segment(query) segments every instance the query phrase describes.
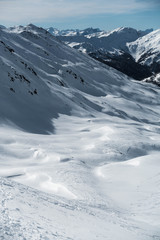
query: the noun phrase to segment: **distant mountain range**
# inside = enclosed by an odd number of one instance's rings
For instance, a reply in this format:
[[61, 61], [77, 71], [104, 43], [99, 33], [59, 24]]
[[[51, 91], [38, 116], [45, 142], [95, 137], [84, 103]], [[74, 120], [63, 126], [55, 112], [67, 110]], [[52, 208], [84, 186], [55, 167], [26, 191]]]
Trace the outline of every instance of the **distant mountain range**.
[[113, 67], [131, 77], [137, 80], [143, 80], [156, 74], [160, 72], [160, 30], [153, 31], [153, 29], [148, 29], [144, 31], [138, 31], [132, 28], [122, 27], [109, 32], [103, 31], [99, 29], [88, 28], [84, 30], [64, 30], [60, 31], [54, 28], [49, 28], [47, 29], [51, 34], [55, 36], [60, 40], [72, 47], [82, 52], [87, 54], [101, 62], [109, 66]]

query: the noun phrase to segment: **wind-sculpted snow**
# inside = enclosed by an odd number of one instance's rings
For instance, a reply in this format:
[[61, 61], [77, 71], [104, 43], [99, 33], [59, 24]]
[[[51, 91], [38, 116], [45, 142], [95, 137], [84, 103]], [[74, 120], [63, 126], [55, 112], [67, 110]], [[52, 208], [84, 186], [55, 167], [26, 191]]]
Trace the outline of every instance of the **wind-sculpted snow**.
[[[154, 134], [154, 128], [149, 129], [148, 124], [140, 131], [140, 124], [136, 126], [128, 124], [128, 128], [122, 124], [116, 127], [115, 123], [106, 124], [106, 120], [91, 119], [83, 119], [75, 118], [74, 120], [69, 117], [62, 116], [57, 122], [56, 127], [57, 131], [56, 135], [35, 135], [25, 133], [5, 127], [1, 128], [1, 150], [2, 154], [0, 175], [6, 178], [0, 178], [1, 191], [0, 194], [1, 213], [0, 230], [0, 237], [5, 240], [30, 239], [34, 240], [41, 239], [111, 239], [151, 240], [154, 239], [158, 240], [160, 236], [159, 227], [160, 206], [159, 203], [159, 175], [159, 135]], [[32, 186], [34, 189], [18, 184], [10, 180], [14, 180]], [[130, 158], [142, 155], [142, 157], [133, 159], [128, 161], [122, 161], [126, 158]], [[155, 151], [147, 156], [143, 156], [151, 151]], [[148, 140], [149, 131], [153, 133]], [[35, 189], [39, 189], [44, 192], [40, 192]], [[67, 189], [67, 194], [63, 189]]]
[[7, 240], [50, 240], [54, 239], [61, 240], [95, 240], [118, 239], [129, 240], [160, 240], [159, 226], [160, 210], [159, 198], [160, 184], [159, 156], [160, 152], [160, 108], [160, 89], [155, 85], [130, 79], [121, 73], [98, 62], [64, 45], [44, 30], [32, 25], [28, 26], [1, 30], [0, 48], [1, 52], [0, 61], [1, 74], [0, 79], [1, 86], [0, 91], [0, 111], [1, 115], [0, 136], [0, 239]]

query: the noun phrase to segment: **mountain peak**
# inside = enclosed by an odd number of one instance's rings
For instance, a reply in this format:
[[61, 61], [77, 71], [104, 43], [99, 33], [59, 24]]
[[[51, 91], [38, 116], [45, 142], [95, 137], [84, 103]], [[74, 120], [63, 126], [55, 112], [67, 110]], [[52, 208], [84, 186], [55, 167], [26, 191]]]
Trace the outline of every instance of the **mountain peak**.
[[6, 27], [2, 25], [0, 25], [1, 30], [2, 29], [5, 29]]
[[91, 28], [87, 28], [81, 31], [85, 34], [90, 34], [100, 32], [102, 31], [98, 28], [94, 28], [90, 27]]
[[26, 26], [28, 27], [36, 29], [35, 28], [37, 29], [38, 27], [35, 25], [31, 23]]

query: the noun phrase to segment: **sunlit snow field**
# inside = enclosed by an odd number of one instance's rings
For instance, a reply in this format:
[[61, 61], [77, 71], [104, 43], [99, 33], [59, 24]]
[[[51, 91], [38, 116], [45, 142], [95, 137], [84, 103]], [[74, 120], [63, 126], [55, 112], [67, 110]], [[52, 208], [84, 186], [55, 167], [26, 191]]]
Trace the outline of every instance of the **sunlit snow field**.
[[[41, 201], [38, 193], [31, 189], [31, 194], [26, 191], [24, 186], [22, 197], [18, 186], [10, 188], [6, 180], [9, 197], [7, 196], [5, 208], [11, 208], [11, 213], [8, 224], [12, 228], [12, 234], [10, 238], [6, 236], [4, 239], [16, 239], [17, 233], [12, 226], [14, 221], [22, 222], [23, 227], [28, 227], [28, 222], [23, 218], [31, 214], [31, 221], [34, 221], [36, 234], [32, 233], [28, 230], [24, 234], [25, 237], [32, 235], [29, 239], [45, 239], [54, 239], [52, 234], [57, 234], [57, 239], [112, 239], [129, 239], [159, 239], [160, 233], [159, 229], [160, 205], [160, 177], [159, 144], [159, 127], [155, 126], [149, 127], [148, 124], [134, 124], [129, 121], [122, 121], [118, 125], [115, 121], [109, 122], [107, 118], [89, 118], [69, 117], [62, 115], [54, 121], [56, 135], [39, 135], [26, 133], [11, 127], [1, 126], [0, 146], [1, 152], [1, 164], [0, 175], [38, 190], [52, 195], [43, 197], [43, 201]], [[59, 205], [59, 201], [70, 205], [69, 209]], [[46, 224], [54, 226], [47, 231]], [[62, 225], [64, 234], [60, 238]], [[55, 198], [58, 203], [58, 209], [54, 202]], [[31, 207], [25, 207], [31, 202]], [[32, 216], [33, 208], [36, 208]], [[47, 210], [44, 210], [44, 205]]]

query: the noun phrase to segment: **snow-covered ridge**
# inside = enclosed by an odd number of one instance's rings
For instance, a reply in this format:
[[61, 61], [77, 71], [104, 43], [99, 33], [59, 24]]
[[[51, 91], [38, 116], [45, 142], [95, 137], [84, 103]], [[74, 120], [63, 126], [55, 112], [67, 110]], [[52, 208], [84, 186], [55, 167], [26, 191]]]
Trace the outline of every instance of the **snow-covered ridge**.
[[111, 31], [107, 31], [101, 30], [98, 28], [87, 28], [83, 30], [75, 29], [61, 30], [57, 30], [59, 29], [51, 27], [49, 28], [45, 29], [53, 35], [56, 36], [84, 36], [88, 38], [95, 37], [101, 38], [102, 37], [106, 37], [114, 33], [115, 33], [119, 34], [123, 32], [127, 33], [128, 32], [133, 35], [134, 32], [136, 32], [139, 37], [141, 37], [153, 31], [153, 29], [149, 29], [142, 31], [143, 30], [138, 30], [138, 31], [135, 29], [127, 27], [122, 27], [115, 29]]
[[[109, 32], [103, 31], [99, 29], [88, 28], [83, 30], [59, 30], [52, 27], [47, 29], [47, 31], [63, 42], [71, 47], [88, 54], [94, 58], [108, 65], [113, 67], [129, 76], [134, 78], [137, 80], [141, 80], [152, 75], [152, 71], [156, 73], [160, 71], [160, 69], [157, 55], [159, 51], [157, 52], [159, 46], [159, 42], [157, 41], [154, 42], [155, 50], [148, 48], [152, 46], [151, 42], [146, 48], [147, 53], [144, 53], [139, 62], [137, 59], [141, 54], [141, 50], [137, 47], [135, 47], [134, 42], [138, 39], [146, 39], [150, 42], [147, 36], [153, 35], [152, 34], [153, 29], [149, 29], [142, 31], [127, 27], [121, 27]], [[10, 28], [6, 31], [14, 32], [29, 31], [36, 34], [35, 27], [31, 24], [25, 27], [21, 26]], [[133, 47], [127, 47], [132, 46], [133, 41]], [[140, 46], [142, 45], [140, 42]]]
[[[52, 28], [47, 29], [47, 32], [48, 31], [55, 36], [56, 36], [68, 44], [72, 44], [70, 43], [75, 42], [79, 43], [79, 48], [83, 48], [87, 53], [91, 52], [91, 48], [92, 48], [92, 52], [97, 50], [101, 48], [105, 51], [110, 51], [116, 49], [121, 49], [125, 48], [127, 42], [131, 42], [134, 41], [140, 37], [143, 36], [149, 32], [153, 30], [152, 29], [144, 31], [138, 31], [132, 28], [122, 27], [120, 28], [114, 29], [116, 30], [106, 32], [99, 29], [88, 28], [84, 30], [64, 30], [60, 31], [56, 29]], [[90, 47], [86, 46], [88, 45], [93, 45]], [[78, 48], [77, 45], [76, 48]]]
[[144, 65], [151, 65], [155, 62], [160, 63], [160, 29], [155, 31], [154, 31], [141, 38], [140, 38], [134, 42], [130, 43], [127, 44], [129, 50], [131, 54], [135, 59], [138, 63], [139, 62]]
[[6, 27], [2, 25], [0, 25], [0, 28], [5, 29]]
[[[77, 110], [77, 106], [84, 114], [88, 114], [88, 109], [101, 111], [101, 106], [94, 104], [80, 95], [89, 94], [95, 96], [105, 96], [107, 92], [103, 90], [111, 83], [116, 86], [122, 85], [127, 78], [123, 74], [113, 73], [113, 70], [104, 69], [103, 66], [90, 58], [65, 45], [60, 42], [47, 31], [31, 24], [25, 27], [21, 26], [7, 29], [0, 29], [1, 33], [0, 47], [1, 49], [0, 63], [1, 71], [1, 83], [2, 81], [1, 95], [4, 100], [0, 102], [1, 114], [1, 120], [6, 119], [28, 130], [38, 132], [53, 132], [52, 117], [58, 117], [59, 113], [71, 114], [69, 113]], [[24, 105], [29, 106], [27, 114]], [[99, 71], [101, 74], [99, 80]], [[81, 90], [80, 94], [76, 93]], [[37, 123], [37, 117], [39, 120]], [[106, 78], [108, 79], [106, 83]]]
[[52, 35], [57, 36], [82, 36], [96, 34], [97, 32], [97, 34], [102, 32], [99, 28], [93, 29], [95, 28], [87, 28], [83, 30], [76, 29], [60, 30], [59, 30], [55, 28], [51, 27], [46, 30], [52, 34]]
[[[1, 29], [1, 38], [0, 42], [1, 54], [0, 58], [1, 76], [2, 87], [1, 90], [1, 95], [4, 100], [0, 102], [1, 114], [1, 121], [7, 119], [28, 131], [41, 132], [52, 132], [53, 130], [52, 117], [58, 117], [59, 112], [60, 113], [70, 114], [71, 111], [77, 111], [78, 107], [81, 111], [87, 114], [89, 108], [93, 108], [94, 111], [102, 108], [94, 104], [86, 99], [81, 97], [81, 94], [88, 94], [98, 96], [102, 96], [106, 95], [102, 86], [106, 84], [106, 78], [108, 75], [108, 81], [118, 85], [121, 80], [117, 80], [112, 72], [105, 69], [96, 62], [87, 56], [77, 52], [77, 51], [66, 46], [53, 37], [50, 33], [31, 24], [25, 27], [21, 26], [7, 29]], [[99, 82], [95, 80], [100, 77], [99, 76], [99, 71], [102, 71]], [[77, 91], [83, 92], [77, 95]], [[121, 75], [118, 79], [125, 77]]]

